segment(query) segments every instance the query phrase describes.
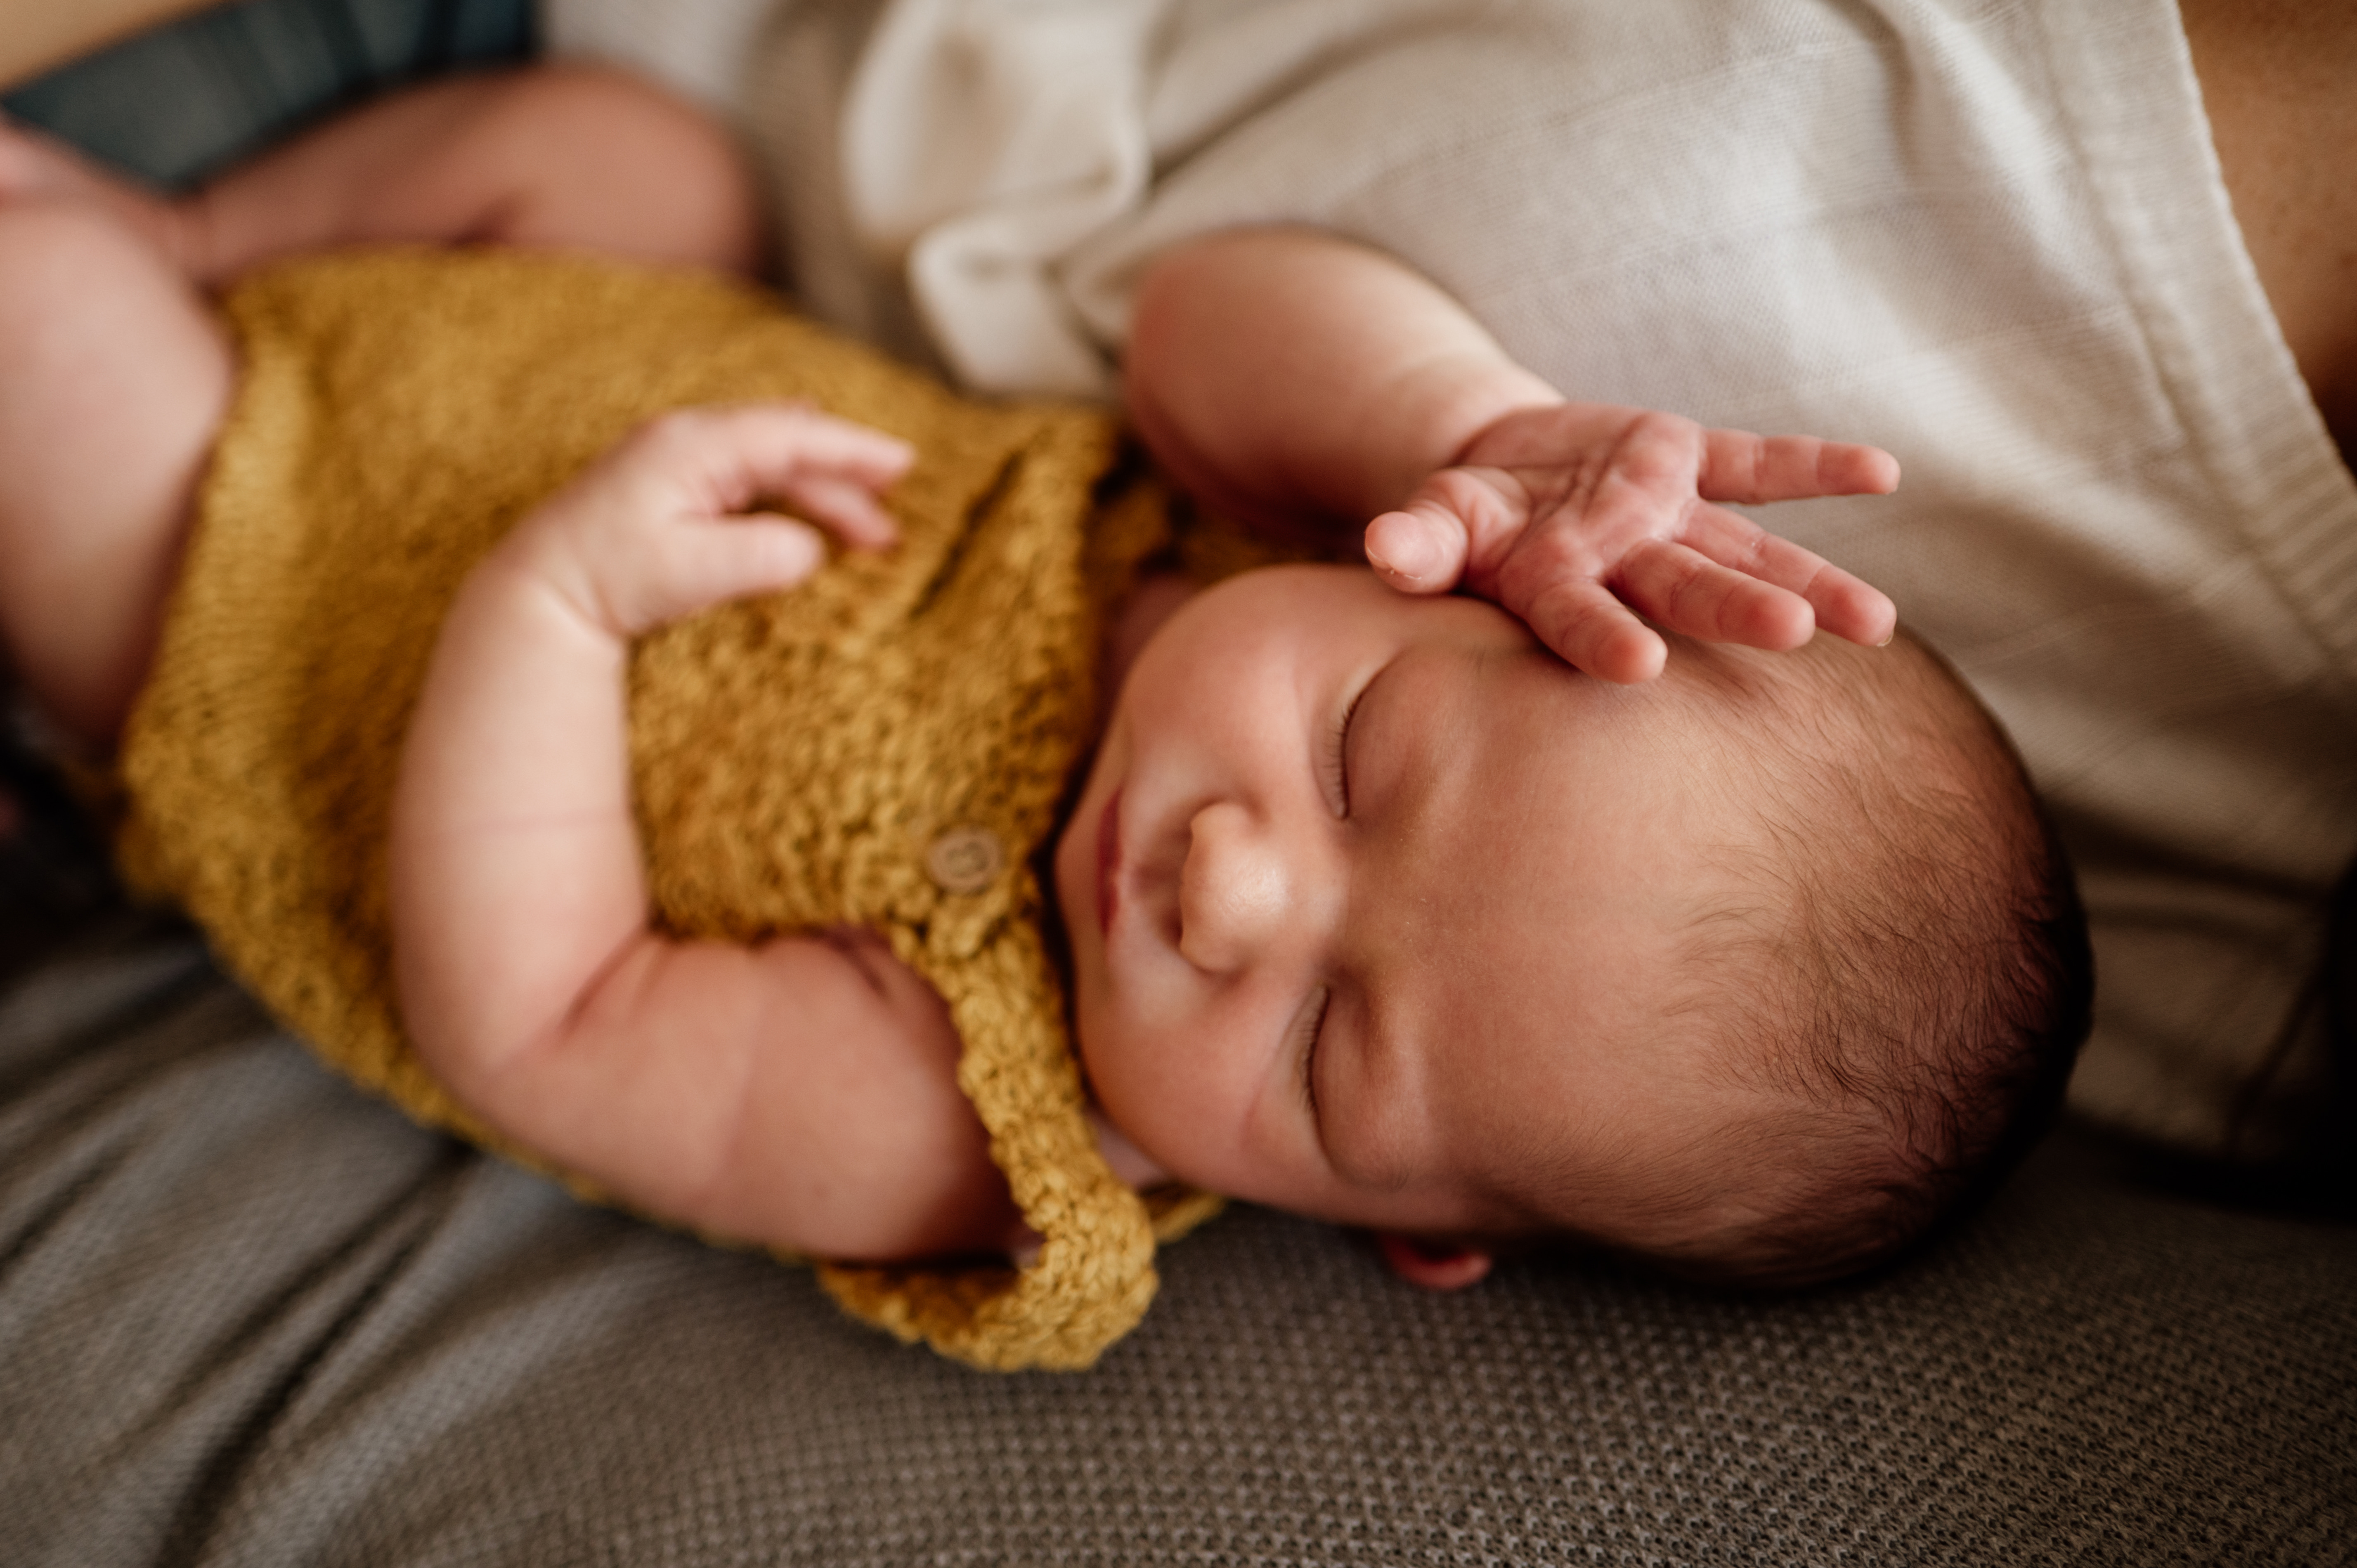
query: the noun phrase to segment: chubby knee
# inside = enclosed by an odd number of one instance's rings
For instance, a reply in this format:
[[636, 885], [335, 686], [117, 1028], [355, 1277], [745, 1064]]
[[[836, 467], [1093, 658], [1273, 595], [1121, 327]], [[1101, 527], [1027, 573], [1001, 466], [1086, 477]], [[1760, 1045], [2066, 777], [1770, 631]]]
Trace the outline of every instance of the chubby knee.
[[81, 310], [103, 308], [125, 288], [181, 288], [178, 275], [151, 242], [98, 204], [73, 198], [34, 196], [0, 202], [0, 330], [13, 337], [26, 330], [53, 328]]
[[[726, 128], [697, 109], [628, 72], [587, 64], [553, 64], [516, 76], [482, 130], [511, 155], [533, 160], [537, 149], [563, 149], [565, 166], [578, 177], [548, 183], [541, 213], [522, 215], [521, 223], [550, 222], [567, 231], [554, 237], [653, 260], [685, 261], [749, 273], [759, 255], [759, 209], [745, 157]], [[526, 231], [511, 237], [530, 242], [543, 237]]]
[[67, 279], [86, 264], [115, 265], [118, 250], [139, 242], [119, 223], [88, 202], [34, 194], [0, 203], [0, 264], [11, 280], [34, 285], [47, 279]]
[[624, 69], [586, 61], [552, 61], [521, 69], [513, 77], [516, 103], [534, 113], [576, 117], [575, 129], [615, 127], [623, 132], [683, 125], [705, 128], [713, 124], [703, 113], [643, 77]]

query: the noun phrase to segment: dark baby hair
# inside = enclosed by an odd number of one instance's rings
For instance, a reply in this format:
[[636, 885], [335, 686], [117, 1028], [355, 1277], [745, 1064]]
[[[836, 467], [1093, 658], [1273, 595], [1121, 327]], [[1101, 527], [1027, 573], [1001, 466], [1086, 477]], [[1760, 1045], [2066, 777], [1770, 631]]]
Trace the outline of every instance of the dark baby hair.
[[1756, 832], [1714, 856], [1727, 873], [1719, 896], [1689, 929], [1683, 1017], [1716, 1036], [1714, 1059], [1778, 1108], [1742, 1132], [1731, 1154], [1773, 1173], [1733, 1220], [1716, 1223], [1653, 1255], [1678, 1273], [1733, 1283], [1795, 1285], [1855, 1272], [1906, 1251], [1978, 1208], [2051, 1125], [2092, 1015], [2093, 960], [2072, 869], [2010, 740], [1952, 671], [1923, 645], [1903, 639], [1887, 649], [1782, 661], [1776, 669], [1789, 723], [1759, 724], [1760, 689], [1742, 693], [1751, 723], [1728, 722], [1723, 754]]

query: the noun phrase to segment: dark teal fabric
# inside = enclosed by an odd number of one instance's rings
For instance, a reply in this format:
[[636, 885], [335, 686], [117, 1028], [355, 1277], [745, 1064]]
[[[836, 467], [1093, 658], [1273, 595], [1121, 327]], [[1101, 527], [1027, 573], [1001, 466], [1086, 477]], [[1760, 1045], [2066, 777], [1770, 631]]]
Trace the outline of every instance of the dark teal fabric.
[[0, 98], [6, 113], [47, 129], [115, 166], [167, 188], [183, 188], [319, 115], [383, 88], [446, 70], [522, 59], [532, 50], [534, 34], [532, 0], [247, 0], [197, 14], [63, 68]]

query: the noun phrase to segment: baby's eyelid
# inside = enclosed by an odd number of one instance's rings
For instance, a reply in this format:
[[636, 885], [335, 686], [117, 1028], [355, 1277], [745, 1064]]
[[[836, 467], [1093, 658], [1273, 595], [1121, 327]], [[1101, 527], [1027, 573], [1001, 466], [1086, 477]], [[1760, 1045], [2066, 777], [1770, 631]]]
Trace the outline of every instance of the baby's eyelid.
[[1321, 983], [1314, 989], [1305, 1005], [1301, 1016], [1300, 1043], [1297, 1047], [1302, 1099], [1315, 1126], [1318, 1127], [1322, 1144], [1322, 1125], [1319, 1120], [1316, 1089], [1316, 1065], [1326, 1020], [1330, 1010], [1331, 990], [1329, 985]]
[[1331, 728], [1325, 761], [1325, 781], [1329, 790], [1329, 804], [1339, 818], [1348, 819], [1351, 811], [1348, 765], [1348, 742], [1352, 722], [1367, 693], [1382, 671], [1378, 670], [1356, 689]]

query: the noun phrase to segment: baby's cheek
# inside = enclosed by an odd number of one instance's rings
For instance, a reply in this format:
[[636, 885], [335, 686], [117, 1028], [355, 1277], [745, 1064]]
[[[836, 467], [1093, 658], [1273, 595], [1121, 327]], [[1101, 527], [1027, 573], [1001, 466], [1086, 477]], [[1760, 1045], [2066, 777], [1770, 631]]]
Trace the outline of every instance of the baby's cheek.
[[1079, 985], [1075, 1002], [1076, 1050], [1092, 1101], [1107, 1109], [1126, 1098], [1132, 1075], [1128, 1069], [1129, 1052], [1123, 1032], [1103, 1004], [1103, 998], [1091, 996], [1092, 987], [1084, 981]]
[[1167, 1166], [1184, 1156], [1186, 1118], [1177, 1085], [1171, 1082], [1151, 1038], [1110, 1009], [1090, 1009], [1084, 992], [1078, 1017], [1079, 1052], [1092, 1100], [1105, 1119], [1142, 1150]]

